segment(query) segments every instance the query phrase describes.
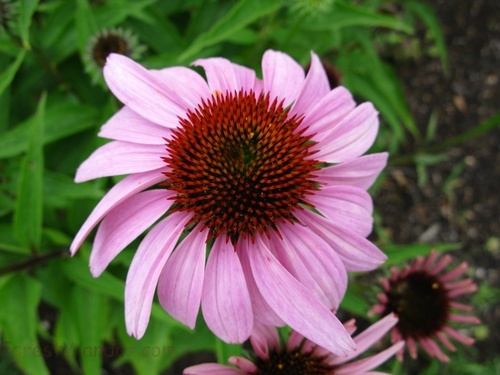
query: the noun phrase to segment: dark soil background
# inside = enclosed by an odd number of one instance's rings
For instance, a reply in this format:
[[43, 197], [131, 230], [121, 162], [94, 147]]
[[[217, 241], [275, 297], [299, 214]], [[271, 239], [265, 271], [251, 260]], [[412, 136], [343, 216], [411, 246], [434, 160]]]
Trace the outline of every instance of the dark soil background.
[[[427, 182], [422, 186], [418, 186], [416, 169], [414, 165], [388, 167], [387, 172], [388, 176], [379, 195], [375, 199], [375, 206], [382, 218], [383, 226], [389, 228], [393, 242], [399, 244], [422, 243], [458, 242], [462, 244], [461, 249], [452, 253], [459, 261], [467, 261], [471, 267], [470, 274], [479, 285], [486, 283], [495, 288], [500, 287], [500, 130], [498, 126], [484, 135], [467, 141], [446, 151], [448, 159], [427, 168]], [[405, 62], [396, 67], [399, 76], [404, 83], [408, 102], [412, 113], [420, 129], [424, 134], [432, 113], [438, 116], [438, 128], [431, 144], [439, 144], [478, 125], [499, 113], [500, 95], [500, 2], [495, 0], [441, 0], [428, 3], [434, 8], [441, 23], [449, 56], [450, 74], [446, 77], [438, 59], [427, 57]], [[490, 331], [488, 337], [476, 343], [481, 361], [497, 356], [500, 351], [500, 305], [493, 303], [476, 307], [477, 314]], [[419, 145], [410, 143], [404, 147], [403, 153], [412, 153]], [[464, 168], [457, 176], [449, 178], [457, 168]]]

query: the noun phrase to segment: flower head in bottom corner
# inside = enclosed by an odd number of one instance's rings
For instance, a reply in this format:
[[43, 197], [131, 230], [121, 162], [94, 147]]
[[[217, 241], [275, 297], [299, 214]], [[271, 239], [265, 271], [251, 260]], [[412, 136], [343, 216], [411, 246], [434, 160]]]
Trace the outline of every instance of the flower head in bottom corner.
[[[419, 257], [413, 263], [402, 270], [395, 268], [391, 269], [391, 277], [382, 279], [382, 284], [384, 291], [377, 296], [380, 302], [371, 309], [370, 314], [384, 315], [388, 313], [394, 313], [399, 317], [399, 322], [391, 333], [392, 341], [405, 340], [407, 348], [412, 358], [417, 358], [417, 342], [431, 357], [435, 357], [444, 362], [449, 362], [449, 358], [438, 344], [441, 344], [450, 351], [455, 351], [455, 346], [451, 343], [450, 338], [467, 345], [473, 344], [474, 340], [464, 335], [451, 326], [453, 322], [476, 324], [481, 323], [477, 317], [460, 313], [456, 311], [471, 312], [473, 307], [455, 301], [457, 297], [475, 292], [477, 287], [470, 278], [460, 278], [467, 271], [468, 266], [465, 262], [446, 272], [445, 270], [452, 260], [450, 255], [439, 256], [438, 252], [434, 250], [426, 257]], [[398, 353], [398, 358], [402, 361], [403, 355], [403, 350]]]
[[[354, 360], [380, 339], [397, 323], [397, 319], [393, 314], [389, 314], [357, 336], [352, 338], [358, 347], [355, 351], [344, 357], [336, 355], [306, 339], [293, 330], [285, 344], [281, 344], [278, 332], [274, 328], [266, 326], [256, 328], [250, 338], [253, 350], [255, 354], [252, 360], [241, 357], [230, 357], [229, 362], [237, 367], [231, 367], [214, 363], [202, 364], [190, 367], [184, 370], [183, 375], [262, 375], [285, 374], [310, 375], [352, 375], [375, 374], [371, 370], [383, 363], [404, 347], [405, 342], [401, 341], [378, 353], [364, 358]], [[352, 319], [344, 324], [347, 331], [351, 334], [356, 330], [355, 321]]]

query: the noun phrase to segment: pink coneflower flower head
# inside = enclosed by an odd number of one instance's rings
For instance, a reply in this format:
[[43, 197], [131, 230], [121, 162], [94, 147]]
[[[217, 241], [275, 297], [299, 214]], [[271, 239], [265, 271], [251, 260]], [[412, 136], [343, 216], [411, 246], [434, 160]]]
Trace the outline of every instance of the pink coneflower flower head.
[[[355, 351], [344, 357], [340, 357], [308, 340], [293, 330], [286, 343], [282, 345], [276, 329], [268, 326], [260, 326], [256, 328], [250, 338], [253, 350], [255, 354], [252, 360], [241, 357], [230, 357], [229, 362], [237, 367], [235, 368], [213, 363], [197, 365], [185, 369], [183, 374], [188, 375], [237, 375], [272, 375], [276, 374], [299, 375], [353, 375], [376, 374], [370, 371], [387, 360], [405, 345], [403, 340], [377, 354], [358, 360], [354, 360], [362, 354], [371, 346], [378, 341], [397, 323], [397, 319], [392, 313], [353, 338], [358, 347]], [[350, 320], [343, 325], [351, 335], [356, 329], [354, 320]]]
[[[391, 268], [391, 277], [382, 279], [383, 292], [377, 296], [380, 302], [371, 309], [370, 314], [375, 313], [383, 316], [388, 313], [394, 313], [399, 317], [399, 322], [391, 333], [393, 341], [405, 340], [411, 357], [415, 359], [417, 355], [417, 342], [431, 357], [435, 357], [444, 362], [448, 362], [449, 358], [440, 347], [439, 343], [451, 351], [455, 351], [454, 345], [450, 342], [450, 338], [467, 345], [473, 344], [474, 340], [464, 335], [451, 326], [451, 322], [469, 323], [476, 324], [480, 323], [478, 318], [456, 312], [460, 311], [471, 312], [473, 307], [456, 302], [457, 297], [475, 292], [478, 288], [469, 278], [461, 279], [462, 275], [467, 271], [468, 267], [465, 262], [447, 272], [445, 270], [453, 258], [449, 255], [439, 256], [438, 252], [434, 250], [426, 257], [418, 257], [413, 263], [402, 270]], [[403, 350], [398, 353], [398, 358], [402, 361], [403, 355]]]
[[226, 342], [242, 342], [249, 337], [255, 322], [278, 326], [287, 324], [306, 337], [333, 352], [344, 354], [353, 348], [352, 340], [331, 310], [337, 308], [346, 290], [348, 270], [374, 270], [386, 256], [366, 238], [372, 228], [372, 200], [366, 191], [386, 164], [387, 153], [362, 156], [374, 142], [378, 129], [378, 115], [370, 102], [356, 106], [349, 92], [342, 87], [331, 90], [320, 60], [313, 53], [311, 67], [307, 75], [299, 64], [286, 54], [270, 50], [264, 54], [262, 62], [263, 79], [258, 79], [254, 71], [221, 58], [200, 59], [193, 63], [205, 69], [206, 79], [187, 67], [173, 67], [161, 70], [148, 70], [124, 56], [111, 53], [104, 68], [104, 77], [109, 88], [125, 106], [103, 126], [99, 135], [114, 140], [95, 151], [77, 170], [77, 182], [105, 176], [129, 174], [108, 192], [91, 214], [74, 239], [70, 250], [74, 254], [91, 230], [99, 223], [90, 259], [90, 269], [94, 276], [100, 275], [114, 257], [142, 233], [151, 227], [139, 246], [129, 269], [125, 290], [125, 311], [128, 333], [140, 338], [146, 329], [156, 285], [160, 302], [167, 312], [190, 327], [194, 327], [200, 304], [207, 326]]

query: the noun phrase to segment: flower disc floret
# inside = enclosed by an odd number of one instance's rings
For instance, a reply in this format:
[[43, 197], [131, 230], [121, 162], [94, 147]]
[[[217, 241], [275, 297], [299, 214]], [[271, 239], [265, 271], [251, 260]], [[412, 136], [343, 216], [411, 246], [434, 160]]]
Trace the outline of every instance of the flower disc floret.
[[194, 214], [188, 224], [202, 222], [202, 229], [209, 228], [209, 238], [224, 235], [235, 243], [239, 237], [253, 236], [258, 232], [266, 234], [270, 227], [278, 232], [277, 225], [278, 221], [294, 223], [295, 219], [293, 212], [315, 189], [314, 173], [319, 162], [311, 158], [313, 143], [310, 136], [304, 136], [305, 127], [298, 131], [302, 118], [298, 116], [288, 116], [289, 110], [275, 100], [271, 103], [268, 95], [261, 94], [257, 96], [251, 91], [242, 91], [222, 94], [217, 92], [193, 111], [188, 111], [186, 118], [180, 120], [180, 127], [173, 131], [172, 139], [167, 143], [168, 157], [163, 158], [170, 168], [165, 174], [167, 178], [166, 186], [177, 193], [174, 199], [177, 204], [174, 210], [188, 211]]

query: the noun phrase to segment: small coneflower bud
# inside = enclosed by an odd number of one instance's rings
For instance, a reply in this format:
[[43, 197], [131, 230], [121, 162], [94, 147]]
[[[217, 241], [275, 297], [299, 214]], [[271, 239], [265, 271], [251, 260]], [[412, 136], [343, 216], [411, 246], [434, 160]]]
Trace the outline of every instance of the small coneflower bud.
[[[378, 295], [379, 303], [372, 308], [370, 313], [383, 315], [394, 312], [399, 318], [399, 322], [392, 332], [392, 339], [396, 341], [404, 339], [409, 352], [412, 358], [417, 358], [417, 342], [431, 357], [435, 357], [444, 362], [448, 362], [449, 358], [442, 350], [438, 344], [439, 342], [450, 351], [456, 351], [449, 338], [470, 346], [474, 340], [461, 334], [449, 324], [455, 322], [478, 324], [480, 320], [474, 316], [458, 314], [455, 310], [469, 312], [473, 308], [455, 301], [458, 296], [475, 292], [478, 288], [469, 278], [459, 279], [468, 269], [467, 263], [462, 263], [448, 272], [444, 270], [453, 259], [449, 254], [439, 258], [438, 252], [434, 250], [426, 257], [419, 257], [409, 266], [401, 270], [395, 268], [391, 269], [391, 278], [381, 280], [384, 291]], [[402, 350], [397, 357], [402, 360]]]
[[93, 84], [102, 79], [102, 69], [106, 62], [108, 55], [112, 53], [116, 53], [130, 57], [130, 58], [139, 59], [146, 48], [139, 43], [137, 38], [133, 33], [128, 30], [120, 28], [111, 28], [102, 30], [90, 38], [87, 48], [87, 53], [85, 59], [86, 71], [91, 75]]

